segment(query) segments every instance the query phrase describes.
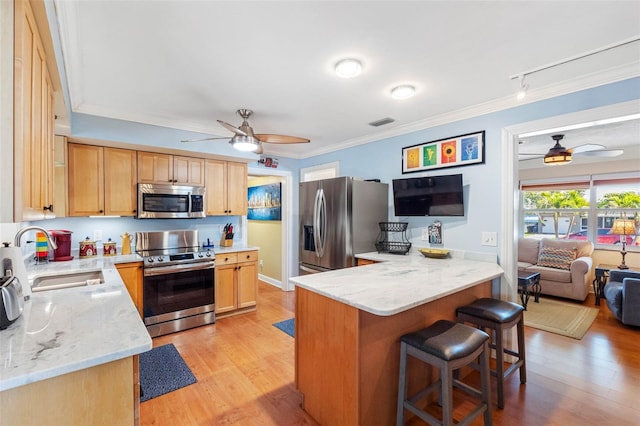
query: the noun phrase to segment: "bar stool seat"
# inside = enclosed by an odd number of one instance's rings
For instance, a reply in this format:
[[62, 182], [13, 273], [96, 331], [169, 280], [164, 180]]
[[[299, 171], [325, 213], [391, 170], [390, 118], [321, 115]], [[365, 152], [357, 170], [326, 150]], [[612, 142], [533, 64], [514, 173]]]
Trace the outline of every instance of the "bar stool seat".
[[[496, 369], [490, 372], [497, 378], [497, 404], [499, 408], [504, 408], [504, 380], [518, 369], [521, 383], [526, 384], [526, 369], [523, 307], [514, 303], [491, 298], [482, 298], [457, 309], [457, 322], [462, 323], [472, 323], [484, 331], [491, 330], [493, 341], [489, 346], [496, 351]], [[503, 338], [503, 332], [517, 325], [517, 332], [518, 350], [516, 351], [504, 347]], [[516, 357], [517, 361], [504, 370], [504, 353]]]
[[[410, 411], [431, 425], [453, 425], [453, 396], [452, 391], [454, 386], [481, 399], [480, 403], [457, 424], [467, 424], [484, 412], [484, 425], [492, 425], [490, 388], [489, 351], [489, 336], [483, 331], [451, 321], [440, 320], [428, 327], [401, 337], [401, 350], [397, 416], [397, 425], [403, 425], [405, 409]], [[439, 379], [411, 397], [407, 397], [406, 365], [408, 355], [416, 358], [439, 369]], [[453, 377], [453, 371], [474, 363], [480, 357], [479, 365], [475, 366], [481, 370], [481, 390], [472, 387]], [[416, 403], [439, 389], [443, 418], [440, 420], [419, 408]]]

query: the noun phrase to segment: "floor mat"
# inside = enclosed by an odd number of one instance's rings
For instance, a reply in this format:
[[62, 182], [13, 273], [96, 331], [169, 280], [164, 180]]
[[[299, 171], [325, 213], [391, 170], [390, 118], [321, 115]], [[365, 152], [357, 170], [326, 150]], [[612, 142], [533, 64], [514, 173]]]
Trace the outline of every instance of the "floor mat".
[[275, 327], [281, 330], [292, 337], [295, 337], [295, 320], [296, 319], [293, 318], [279, 322], [273, 324]]
[[139, 355], [141, 394], [141, 402], [151, 399], [197, 382], [197, 380], [173, 344], [168, 344], [163, 346], [154, 348]]

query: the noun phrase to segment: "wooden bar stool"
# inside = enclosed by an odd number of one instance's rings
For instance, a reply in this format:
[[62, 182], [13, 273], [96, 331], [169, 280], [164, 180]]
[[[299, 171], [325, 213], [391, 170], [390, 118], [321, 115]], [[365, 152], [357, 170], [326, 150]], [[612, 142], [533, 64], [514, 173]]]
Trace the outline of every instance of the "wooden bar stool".
[[[490, 372], [497, 378], [497, 404], [499, 408], [504, 408], [504, 380], [519, 368], [520, 382], [526, 384], [526, 369], [523, 307], [514, 303], [491, 298], [482, 298], [457, 309], [457, 320], [461, 323], [471, 323], [484, 330], [492, 329], [493, 342], [489, 344], [491, 348], [496, 350], [496, 369]], [[503, 332], [517, 325], [517, 332], [518, 350], [516, 351], [504, 347], [503, 340]], [[517, 361], [504, 370], [504, 353], [516, 357]]]
[[[480, 403], [457, 424], [468, 424], [484, 412], [484, 425], [492, 425], [490, 387], [490, 363], [489, 336], [485, 333], [472, 327], [446, 320], [439, 320], [432, 325], [419, 331], [401, 336], [401, 350], [397, 416], [397, 425], [404, 425], [404, 410], [407, 409], [431, 425], [453, 425], [453, 386], [457, 387], [468, 393], [481, 399]], [[407, 397], [406, 364], [409, 355], [433, 366], [439, 369], [439, 379], [411, 397]], [[481, 376], [481, 390], [472, 387], [453, 377], [453, 371], [470, 364], [474, 364], [478, 356]], [[440, 389], [440, 400], [442, 407], [443, 418], [440, 420], [416, 406], [417, 401]]]

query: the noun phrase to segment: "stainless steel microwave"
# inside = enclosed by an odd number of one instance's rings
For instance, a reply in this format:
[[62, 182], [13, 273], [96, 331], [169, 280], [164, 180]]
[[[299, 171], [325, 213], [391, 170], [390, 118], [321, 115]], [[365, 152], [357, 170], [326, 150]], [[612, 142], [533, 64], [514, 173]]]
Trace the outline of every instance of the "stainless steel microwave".
[[201, 186], [169, 185], [165, 184], [138, 184], [138, 219], [145, 219], [172, 218], [203, 218], [206, 216], [205, 207], [205, 187]]

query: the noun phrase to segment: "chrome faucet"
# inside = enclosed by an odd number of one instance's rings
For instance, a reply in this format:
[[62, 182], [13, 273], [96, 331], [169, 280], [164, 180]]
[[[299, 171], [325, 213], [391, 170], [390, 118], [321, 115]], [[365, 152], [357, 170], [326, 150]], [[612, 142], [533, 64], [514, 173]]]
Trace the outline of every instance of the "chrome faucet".
[[20, 247], [20, 240], [23, 234], [30, 230], [35, 230], [43, 232], [46, 236], [49, 244], [52, 249], [57, 249], [57, 245], [49, 232], [43, 228], [38, 226], [28, 226], [21, 229], [16, 233], [14, 241], [14, 247]]

